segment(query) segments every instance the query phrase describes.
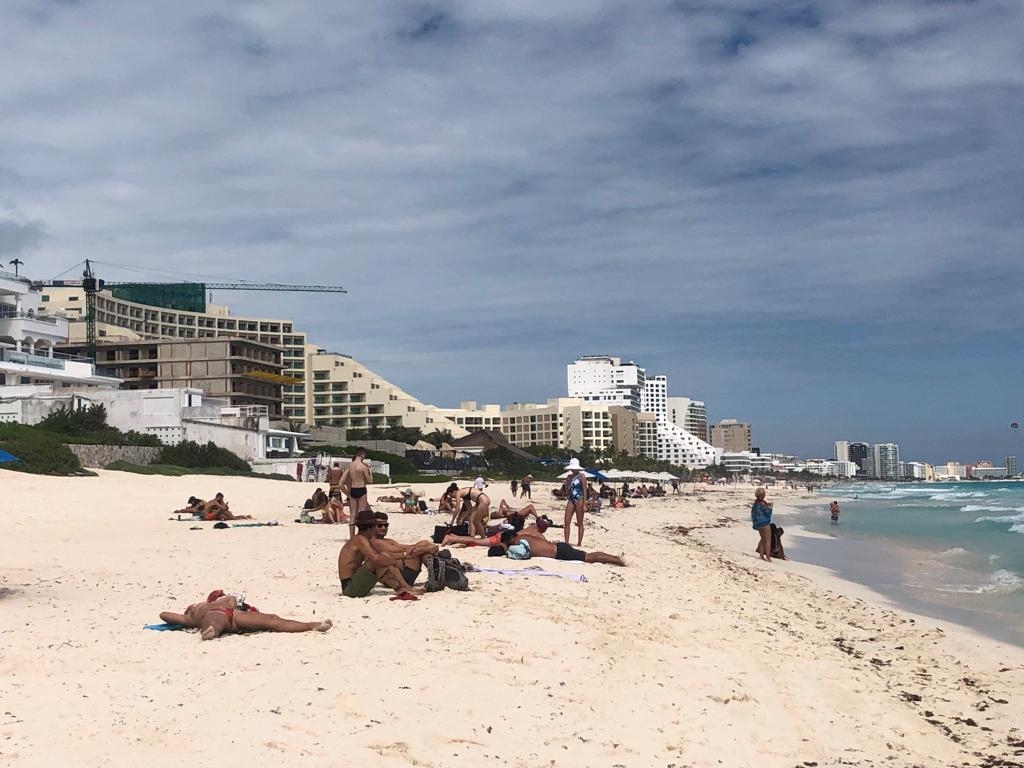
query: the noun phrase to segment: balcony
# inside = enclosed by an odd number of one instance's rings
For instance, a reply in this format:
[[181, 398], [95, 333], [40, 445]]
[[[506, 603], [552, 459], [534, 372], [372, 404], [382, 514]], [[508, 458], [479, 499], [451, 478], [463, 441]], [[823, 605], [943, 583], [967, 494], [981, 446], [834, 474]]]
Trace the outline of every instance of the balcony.
[[16, 340], [23, 340], [29, 338], [56, 343], [65, 341], [68, 333], [68, 322], [65, 318], [45, 315], [37, 315], [31, 312], [19, 312], [9, 305], [0, 304], [0, 336], [6, 336]]

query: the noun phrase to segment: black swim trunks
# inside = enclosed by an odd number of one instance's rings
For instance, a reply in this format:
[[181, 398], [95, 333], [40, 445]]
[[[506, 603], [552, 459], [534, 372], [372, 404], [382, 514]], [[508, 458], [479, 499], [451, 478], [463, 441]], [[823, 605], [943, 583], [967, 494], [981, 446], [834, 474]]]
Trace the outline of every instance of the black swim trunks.
[[576, 549], [564, 542], [556, 542], [556, 559], [560, 560], [585, 562], [586, 554], [584, 551]]
[[420, 573], [420, 569], [413, 570], [413, 569], [403, 565], [402, 570], [403, 577], [408, 585], [413, 586]]
[[351, 498], [360, 498], [366, 495], [367, 489], [364, 487], [357, 488], [351, 488], [349, 494]]

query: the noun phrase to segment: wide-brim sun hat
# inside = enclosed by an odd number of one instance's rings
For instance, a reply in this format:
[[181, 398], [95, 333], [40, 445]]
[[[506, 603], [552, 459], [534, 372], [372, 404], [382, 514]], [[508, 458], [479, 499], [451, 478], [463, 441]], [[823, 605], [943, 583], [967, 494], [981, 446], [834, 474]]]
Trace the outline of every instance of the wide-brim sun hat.
[[582, 471], [583, 468], [581, 466], [578, 458], [572, 458], [569, 463], [564, 469], [571, 471], [575, 470], [578, 471]]

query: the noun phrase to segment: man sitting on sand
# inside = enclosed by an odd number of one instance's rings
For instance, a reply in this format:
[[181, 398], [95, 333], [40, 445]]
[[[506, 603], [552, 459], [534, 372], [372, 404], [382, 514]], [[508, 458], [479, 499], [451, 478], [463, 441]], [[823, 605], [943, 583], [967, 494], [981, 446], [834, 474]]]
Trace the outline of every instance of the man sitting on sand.
[[[422, 540], [414, 544], [401, 544], [394, 540], [387, 537], [389, 526], [388, 514], [382, 512], [375, 512], [374, 516], [376, 520], [373, 536], [370, 540], [373, 547], [377, 552], [386, 555], [403, 555], [400, 566], [404, 580], [411, 586], [414, 586], [421, 570], [438, 551], [439, 547], [428, 540]], [[409, 556], [405, 557], [407, 552]]]
[[526, 529], [519, 532], [507, 531], [502, 534], [500, 545], [507, 552], [510, 546], [523, 543], [527, 544], [531, 557], [541, 557], [567, 561], [607, 564], [625, 566], [625, 561], [620, 557], [601, 552], [585, 552], [575, 548], [564, 542], [551, 542], [544, 537], [540, 524], [536, 528]]
[[203, 513], [205, 521], [224, 520], [234, 520], [253, 519], [248, 515], [234, 515], [230, 512], [228, 504], [224, 498], [223, 493], [218, 492], [213, 500], [205, 502]]
[[210, 640], [226, 633], [265, 632], [302, 632], [313, 631], [326, 632], [333, 626], [330, 619], [317, 622], [302, 622], [285, 619], [273, 614], [261, 613], [250, 607], [239, 605], [236, 597], [231, 595], [224, 596], [219, 590], [211, 594], [207, 601], [191, 605], [181, 614], [170, 612], [162, 612], [159, 617], [166, 623], [185, 627], [201, 629], [201, 640]]
[[393, 599], [416, 600], [415, 589], [405, 580], [400, 567], [404, 561], [422, 553], [423, 548], [418, 545], [403, 552], [392, 554], [382, 554], [372, 545], [372, 540], [377, 537], [377, 527], [386, 532], [387, 524], [378, 522], [371, 510], [362, 510], [355, 518], [356, 533], [341, 548], [338, 559], [338, 573], [343, 594], [347, 597], [367, 597], [378, 581], [395, 590], [397, 594]]

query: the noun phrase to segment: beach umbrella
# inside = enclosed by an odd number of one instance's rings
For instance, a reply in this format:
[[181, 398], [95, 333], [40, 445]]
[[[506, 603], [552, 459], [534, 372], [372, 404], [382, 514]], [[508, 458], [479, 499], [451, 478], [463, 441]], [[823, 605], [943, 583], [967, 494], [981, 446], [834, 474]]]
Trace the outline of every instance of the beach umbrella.
[[657, 480], [667, 481], [678, 480], [679, 478], [667, 472], [662, 472], [657, 474]]
[[606, 482], [608, 479], [607, 475], [602, 473], [602, 471], [596, 468], [586, 468], [586, 472], [590, 478], [595, 479], [602, 482]]
[[19, 458], [1, 449], [0, 450], [0, 463], [5, 463], [19, 461], [21, 460]]
[[[598, 476], [593, 472], [595, 471], [585, 469], [583, 472], [588, 478], [594, 479]], [[558, 476], [559, 479], [565, 479], [569, 477], [571, 473], [568, 471], [566, 471], [559, 475]]]

